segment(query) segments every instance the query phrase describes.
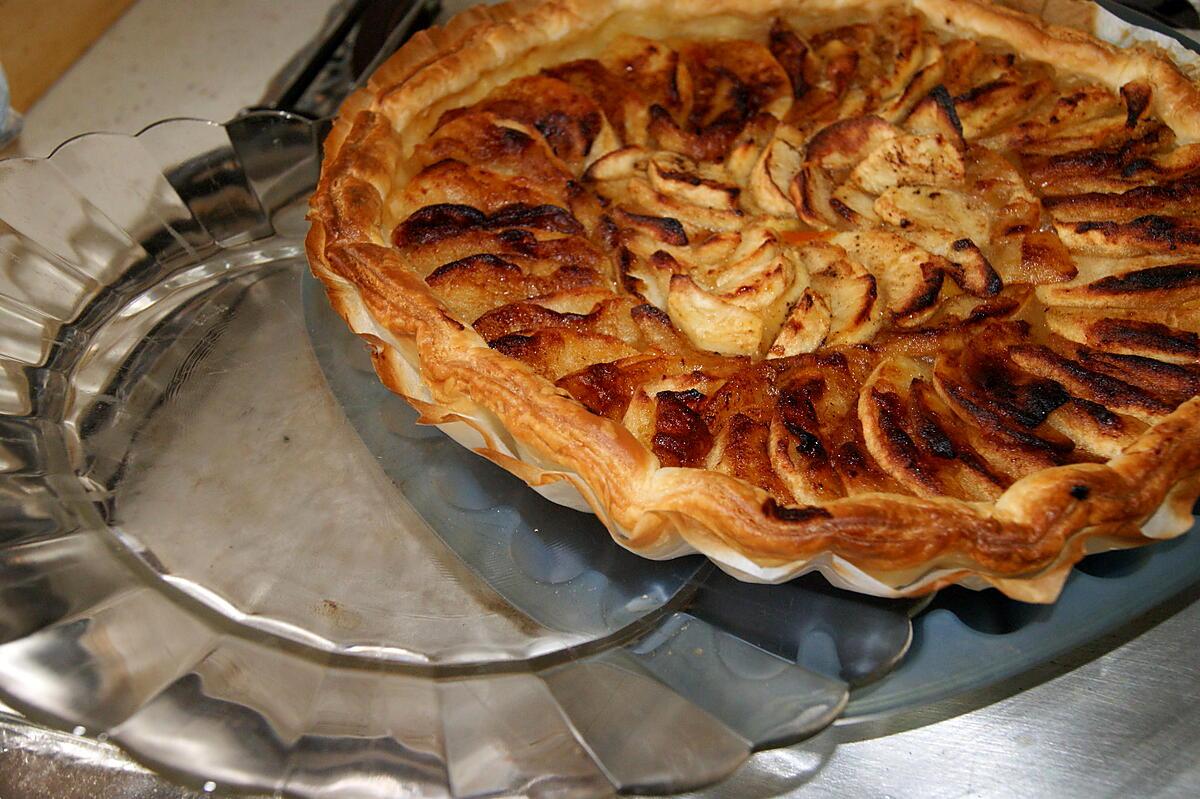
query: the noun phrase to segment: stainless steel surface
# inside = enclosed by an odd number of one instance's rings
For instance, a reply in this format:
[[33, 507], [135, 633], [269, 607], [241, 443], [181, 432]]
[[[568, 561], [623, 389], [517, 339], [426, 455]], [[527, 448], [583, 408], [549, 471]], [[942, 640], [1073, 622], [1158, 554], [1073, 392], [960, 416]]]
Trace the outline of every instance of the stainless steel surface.
[[[762, 799], [779, 796], [815, 799], [826, 797], [1056, 797], [1090, 799], [1133, 796], [1195, 798], [1200, 790], [1200, 606], [1192, 603], [1127, 642], [1105, 640], [1054, 668], [1062, 669], [1082, 657], [1089, 660], [1059, 675], [1034, 674], [1035, 684], [1010, 686], [1019, 693], [972, 710], [985, 696], [929, 708], [905, 722], [917, 726], [904, 730], [875, 730], [882, 736], [850, 741], [836, 727], [800, 746], [757, 754], [726, 783], [706, 793], [689, 795], [698, 799]], [[195, 799], [203, 793], [178, 788], [153, 776], [109, 745], [21, 724], [0, 722], [0, 795], [6, 799], [52, 796], [62, 799], [100, 796], [127, 799]]]
[[[1135, 639], [1060, 676], [1029, 685], [1046, 674], [1035, 675], [1009, 689], [1025, 688], [1020, 693], [976, 710], [970, 708], [990, 697], [974, 696], [946, 705], [930, 707], [906, 722], [914, 725], [949, 714], [962, 713], [946, 720], [876, 738], [836, 745], [818, 777], [797, 794], [802, 797], [864, 796], [929, 797], [988, 796], [1071, 797], [1200, 797], [1200, 605], [1192, 604]], [[838, 730], [831, 730], [808, 743], [820, 751], [824, 739], [837, 741]], [[1101, 642], [1079, 655], [1089, 657], [1112, 641]]]

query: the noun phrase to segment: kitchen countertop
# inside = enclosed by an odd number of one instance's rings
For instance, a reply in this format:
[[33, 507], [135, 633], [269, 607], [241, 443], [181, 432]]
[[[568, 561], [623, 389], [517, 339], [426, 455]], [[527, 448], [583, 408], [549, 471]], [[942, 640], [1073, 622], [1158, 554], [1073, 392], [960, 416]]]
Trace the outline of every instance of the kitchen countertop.
[[133, 133], [160, 119], [183, 116], [225, 121], [261, 98], [269, 78], [321, 28], [323, 20], [339, 0], [191, 0], [185, 9], [177, 0], [138, 0], [28, 111], [21, 137], [5, 155], [44, 156], [65, 139], [89, 131]]
[[[1036, 796], [1070, 797], [1145, 796], [1200, 797], [1200, 623], [1200, 604], [1193, 595], [997, 694], [955, 700], [879, 726], [835, 727], [800, 746], [761, 754], [711, 796], [879, 797]], [[290, 0], [286, 3], [244, 0], [195, 0], [184, 12], [177, 0], [139, 0], [28, 113], [23, 137], [5, 155], [46, 155], [62, 140], [91, 129], [131, 133], [158, 119], [182, 115], [224, 120], [261, 97], [269, 78], [317, 31], [336, 0]], [[0, 721], [0, 798], [35, 797], [192, 797], [201, 795], [165, 783], [103, 743], [59, 733], [30, 733], [27, 727]]]

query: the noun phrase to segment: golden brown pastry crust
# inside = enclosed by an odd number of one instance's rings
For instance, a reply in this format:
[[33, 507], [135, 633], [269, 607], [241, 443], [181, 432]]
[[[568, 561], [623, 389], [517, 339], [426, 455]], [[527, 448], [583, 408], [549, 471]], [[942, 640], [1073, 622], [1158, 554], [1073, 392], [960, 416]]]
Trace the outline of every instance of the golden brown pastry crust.
[[[950, 583], [989, 584], [1020, 600], [1052, 601], [1071, 566], [1090, 549], [1129, 546], [1179, 534], [1191, 526], [1191, 506], [1200, 490], [1200, 398], [1186, 401], [1107, 463], [1071, 464], [1044, 469], [1015, 482], [993, 503], [884, 494], [857, 495], [810, 507], [781, 509], [758, 487], [716, 471], [666, 467], [621, 424], [594, 414], [528, 366], [493, 349], [474, 331], [449, 315], [420, 277], [406, 270], [385, 236], [394, 223], [386, 204], [392, 188], [409, 180], [405, 159], [429, 134], [442, 111], [474, 102], [496, 85], [585, 51], [591, 39], [636, 22], [639, 33], [718, 30], [761, 31], [781, 8], [858, 8], [856, 2], [782, 2], [778, 0], [684, 0], [666, 4], [645, 0], [550, 0], [471, 9], [442, 28], [421, 32], [347, 100], [327, 140], [321, 181], [312, 201], [312, 227], [306, 243], [314, 274], [324, 283], [333, 306], [371, 346], [382, 382], [417, 406], [425, 423], [465, 423], [482, 437], [478, 451], [536, 486], [565, 479], [580, 492], [622, 545], [653, 557], [676, 554], [682, 541], [734, 571], [760, 579], [783, 579], [818, 561], [828, 570], [872, 578], [874, 592], [901, 595], [926, 592]], [[1148, 49], [1122, 51], [1075, 30], [1048, 24], [1027, 14], [969, 0], [913, 0], [930, 22], [965, 34], [1000, 39], [1035, 58], [1049, 60], [1117, 88], [1138, 77], [1154, 83], [1153, 111], [1184, 141], [1200, 139], [1200, 91], [1171, 61]], [[1062, 3], [1057, 18], [1088, 18], [1089, 3]]]

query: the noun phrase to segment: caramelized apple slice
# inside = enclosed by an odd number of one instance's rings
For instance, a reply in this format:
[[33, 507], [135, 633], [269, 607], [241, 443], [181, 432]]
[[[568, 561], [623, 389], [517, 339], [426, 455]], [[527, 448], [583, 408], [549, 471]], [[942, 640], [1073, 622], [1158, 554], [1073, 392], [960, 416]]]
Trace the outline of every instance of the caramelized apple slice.
[[1048, 305], [1060, 305], [1094, 307], [1143, 308], [1165, 308], [1173, 305], [1200, 300], [1200, 263], [1183, 262], [1157, 265], [1115, 273], [1084, 283], [1038, 287], [1038, 296]]
[[1112, 353], [1142, 356], [1177, 363], [1200, 363], [1200, 307], [1193, 305], [1180, 307], [1171, 305], [1141, 309], [1060, 307], [1046, 308], [1045, 317], [1048, 328], [1064, 338]]
[[802, 221], [819, 228], [842, 228], [860, 224], [862, 216], [836, 197], [835, 191], [840, 181], [834, 176], [854, 167], [878, 149], [897, 137], [898, 129], [876, 116], [863, 116], [838, 122], [823, 129], [810, 140], [804, 154], [802, 166], [789, 188], [789, 194]]
[[516, 263], [582, 267], [604, 274], [611, 280], [611, 264], [598, 248], [582, 235], [584, 229], [564, 209], [552, 207], [507, 206], [490, 216], [468, 206], [437, 205], [424, 208], [410, 216], [393, 231], [392, 240], [394, 246], [403, 253], [406, 267], [424, 277], [441, 265], [475, 254], [490, 253]]
[[557, 327], [609, 335], [636, 346], [642, 343], [639, 327], [633, 322], [630, 312], [638, 303], [635, 299], [595, 290], [588, 292], [578, 290], [566, 293], [556, 293], [505, 305], [487, 312], [475, 320], [473, 327], [486, 342], [516, 333], [528, 333], [540, 329]]
[[815, 241], [795, 253], [812, 282], [813, 289], [823, 297], [830, 310], [830, 325], [826, 343], [831, 346], [853, 344], [868, 341], [881, 329], [886, 315], [886, 307], [880, 293], [877, 279], [860, 264], [847, 257], [843, 249], [829, 243]]
[[779, 121], [776, 117], [764, 112], [760, 112], [753, 116], [730, 147], [724, 161], [724, 171], [729, 180], [740, 186], [746, 186], [750, 181], [750, 174], [768, 146], [776, 137]]
[[692, 90], [690, 78], [680, 62], [679, 54], [663, 43], [637, 36], [624, 35], [617, 38], [606, 47], [602, 62], [610, 72], [624, 78], [649, 107], [657, 106], [681, 119], [689, 113], [692, 102]]
[[802, 154], [785, 139], [777, 137], [765, 148], [754, 165], [749, 176], [749, 193], [753, 202], [763, 213], [784, 218], [795, 216], [796, 209], [789, 195], [789, 187], [801, 168]]
[[621, 422], [637, 439], [658, 456], [663, 466], [701, 466], [713, 444], [712, 434], [698, 410], [704, 401], [724, 384], [726, 376], [709, 374], [702, 370], [679, 371], [673, 364], [667, 364], [661, 378], [646, 372], [649, 377], [632, 388]]
[[604, 334], [564, 328], [547, 328], [528, 334], [512, 334], [490, 341], [489, 346], [506, 355], [522, 361], [548, 380], [554, 382], [560, 378], [579, 371], [593, 364], [611, 361], [635, 355], [638, 351], [618, 338]]
[[1035, 79], [1027, 82], [1015, 80], [999, 79], [979, 85], [953, 98], [965, 139], [972, 140], [985, 136], [1028, 114], [1035, 106], [1051, 92], [1053, 85], [1048, 79]]
[[1200, 178], [1192, 176], [1177, 180], [1167, 181], [1150, 186], [1137, 187], [1124, 192], [1096, 192], [1047, 198], [1043, 203], [1057, 223], [1076, 224], [1098, 219], [1126, 224], [1149, 214], [1194, 217], [1200, 214]]
[[737, 212], [740, 188], [713, 178], [703, 176], [699, 168], [681, 157], [656, 154], [648, 160], [647, 175], [650, 186], [654, 191], [684, 203], [708, 209]]
[[[816, 355], [806, 369], [794, 368], [789, 376], [781, 381], [776, 410], [770, 421], [769, 432], [769, 456], [772, 467], [798, 502], [816, 503], [846, 496], [847, 488], [830, 454], [841, 441], [835, 437], [835, 425], [844, 419], [844, 407], [838, 407], [839, 391], [852, 392], [853, 385], [834, 369], [839, 365], [835, 359]], [[833, 386], [828, 385], [830, 380], [839, 381]]]
[[[701, 231], [737, 231], [744, 223], [744, 212], [735, 207], [716, 208], [693, 204], [687, 199], [657, 191], [648, 180], [636, 177], [628, 180], [627, 187], [629, 205], [645, 215], [677, 219], [691, 235]], [[681, 181], [675, 180], [673, 188], [678, 189]]]
[[1103, 406], [1110, 411], [1134, 416], [1143, 419], [1156, 419], [1169, 413], [1175, 408], [1150, 392], [1124, 380], [1094, 369], [1044, 345], [1022, 344], [1013, 347], [1010, 351], [1013, 362], [1027, 372], [1059, 383], [1073, 394]]
[[876, 278], [888, 310], [906, 324], [918, 323], [931, 315], [942, 287], [945, 261], [912, 244], [901, 237], [884, 231], [855, 232], [835, 235], [830, 241], [843, 248], [850, 258], [861, 264]]
[[903, 485], [891, 477], [870, 455], [858, 417], [855, 412], [862, 369], [870, 365], [859, 356], [827, 351], [779, 362], [784, 369], [777, 381], [779, 395], [770, 429], [771, 463], [799, 501], [816, 502], [841, 496], [872, 492], [909, 493]]
[[556, 292], [584, 289], [606, 288], [604, 279], [591, 269], [568, 266], [559, 267], [545, 274], [528, 274], [517, 264], [490, 254], [477, 254], [443, 265], [429, 274], [425, 281], [433, 292], [446, 306], [455, 318], [470, 323], [491, 309], [510, 303]]
[[1040, 379], [1014, 367], [1012, 349], [1027, 343], [1027, 330], [1022, 324], [990, 324], [960, 348], [943, 349], [934, 362], [934, 382], [939, 394], [962, 422], [970, 443], [994, 472], [1015, 478], [1068, 461], [1074, 447], [1071, 440], [1044, 427], [1045, 418], [1069, 399], [1069, 393], [1054, 379]]
[[904, 186], [950, 187], [962, 184], [965, 178], [966, 170], [962, 152], [942, 134], [919, 136], [900, 134], [875, 149], [852, 170], [849, 179], [869, 193], [880, 194], [892, 187]]
[[671, 278], [666, 306], [672, 322], [699, 348], [727, 355], [757, 355], [763, 340], [764, 322], [760, 315], [699, 287], [690, 276], [679, 274]]
[[646, 145], [649, 101], [628, 81], [627, 77], [608, 69], [602, 62], [592, 59], [583, 59], [543, 70], [544, 74], [562, 81], [596, 101], [620, 140], [627, 144]]
[[512, 177], [517, 176], [554, 186], [556, 196], [565, 196], [566, 185], [573, 177], [571, 168], [556, 155], [540, 132], [530, 126], [483, 111], [477, 111], [464, 114], [443, 125], [414, 152], [411, 163], [426, 166], [448, 160], [485, 166], [489, 170]]
[[471, 111], [490, 113], [501, 118], [514, 120], [539, 131], [560, 158], [573, 167], [617, 147], [617, 141], [599, 105], [591, 98], [564, 81], [545, 75], [534, 75], [515, 79], [499, 87], [475, 105], [446, 112], [439, 120], [438, 128]]
[[[878, 111], [878, 115], [890, 122], [897, 123], [911, 115], [914, 109], [942, 83], [945, 71], [945, 62], [942, 49], [935, 36], [926, 34], [923, 43], [923, 60], [920, 68], [916, 71], [900, 93], [885, 102]], [[956, 131], [961, 139], [961, 128]]]
[[[1148, 413], [1158, 413], [1169, 407], [1173, 408], [1200, 393], [1200, 366], [1169, 363], [1153, 358], [1108, 352], [1078, 344], [1053, 335], [1047, 338], [1046, 346], [1062, 359], [1080, 364], [1083, 368], [1100, 375], [1127, 383], [1137, 389], [1139, 393], [1131, 396], [1135, 403], [1144, 402]], [[1094, 401], [1103, 402], [1103, 397], [1096, 397]], [[1152, 402], [1145, 402], [1144, 396], [1151, 398]], [[1096, 391], [1107, 390], [1097, 386]]]
[[808, 287], [789, 310], [788, 315], [767, 353], [767, 358], [778, 358], [813, 352], [825, 342], [832, 327], [832, 314], [828, 304], [822, 295]]
[[1003, 476], [992, 471], [959, 431], [960, 423], [932, 387], [932, 367], [912, 358], [894, 357], [883, 361], [866, 381], [859, 396], [857, 410], [862, 425], [865, 444], [872, 457], [894, 478], [915, 494], [928, 497], [947, 496], [973, 501], [994, 500], [1009, 483]]
[[1174, 135], [1169, 128], [1157, 123], [1148, 123], [1123, 132], [1117, 141], [1048, 156], [1025, 154], [1020, 158], [1031, 183], [1044, 196], [1070, 195], [1091, 192], [1118, 192], [1130, 187], [1152, 183], [1160, 176], [1183, 175], [1200, 165], [1200, 147], [1182, 147], [1172, 155], [1162, 155], [1161, 151], [1174, 144]]
[[651, 152], [647, 148], [636, 145], [629, 145], [609, 151], [594, 161], [583, 173], [583, 179], [590, 181], [608, 181], [625, 180], [642, 174]]
[[893, 44], [892, 56], [884, 61], [883, 68], [889, 70], [883, 79], [879, 81], [876, 91], [881, 101], [893, 98], [902, 92], [925, 63], [925, 39], [922, 29], [922, 18], [917, 15], [906, 15], [897, 20], [888, 37]]
[[451, 159], [438, 162], [426, 167], [416, 174], [403, 190], [391, 197], [388, 204], [389, 215], [396, 219], [404, 219], [426, 207], [440, 205], [457, 205], [471, 207], [487, 215], [516, 204], [534, 207], [549, 205], [562, 207], [567, 204], [566, 183], [557, 185], [521, 176], [505, 175], [477, 166]]
[[[1085, 84], [1045, 103], [1037, 110], [1018, 123], [984, 139], [981, 143], [996, 150], [1020, 150], [1037, 143], [1059, 140], [1065, 135], [1069, 136], [1075, 126], [1100, 118], [1122, 113], [1123, 107], [1119, 96], [1107, 87], [1094, 84]], [[1073, 148], [1067, 147], [1057, 151], [1061, 152]]]

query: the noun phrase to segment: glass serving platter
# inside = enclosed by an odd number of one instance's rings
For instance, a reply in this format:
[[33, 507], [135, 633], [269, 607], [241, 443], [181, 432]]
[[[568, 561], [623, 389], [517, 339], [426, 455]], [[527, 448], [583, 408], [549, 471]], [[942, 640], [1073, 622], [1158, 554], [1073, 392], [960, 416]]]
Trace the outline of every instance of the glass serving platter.
[[[875, 603], [802, 583], [762, 594], [719, 579], [700, 558], [650, 563], [615, 546], [594, 518], [555, 506], [435, 430], [414, 425], [415, 414], [371, 376], [363, 349], [306, 284], [303, 211], [317, 174], [323, 125], [285, 114], [259, 112], [223, 125], [191, 119], [162, 122], [133, 137], [93, 134], [67, 142], [48, 159], [0, 162], [0, 448], [0, 696], [27, 716], [53, 726], [106, 736], [149, 765], [190, 784], [308, 796], [420, 794], [466, 796], [522, 794], [582, 796], [687, 790], [726, 777], [755, 750], [799, 741], [831, 723], [846, 704], [850, 685], [879, 677], [897, 662], [911, 641], [910, 604]], [[787, 610], [769, 631], [721, 619], [739, 601], [750, 617]]]

